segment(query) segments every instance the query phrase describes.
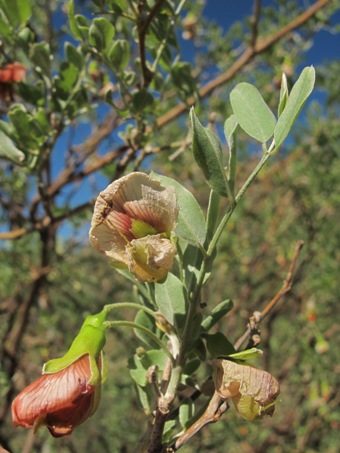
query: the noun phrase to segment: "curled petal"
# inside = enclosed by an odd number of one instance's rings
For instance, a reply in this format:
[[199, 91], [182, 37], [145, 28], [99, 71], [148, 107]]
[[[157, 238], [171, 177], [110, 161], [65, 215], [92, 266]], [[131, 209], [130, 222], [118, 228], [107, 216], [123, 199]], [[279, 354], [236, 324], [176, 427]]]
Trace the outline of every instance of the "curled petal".
[[216, 372], [214, 378], [216, 390], [222, 399], [232, 398], [234, 404], [236, 409], [242, 416], [248, 420], [253, 420], [261, 417], [265, 414], [272, 415], [275, 408], [274, 403], [280, 391], [279, 385], [276, 379], [269, 373], [251, 366], [247, 365], [238, 364], [229, 360], [217, 359], [212, 361], [213, 365], [216, 366]]

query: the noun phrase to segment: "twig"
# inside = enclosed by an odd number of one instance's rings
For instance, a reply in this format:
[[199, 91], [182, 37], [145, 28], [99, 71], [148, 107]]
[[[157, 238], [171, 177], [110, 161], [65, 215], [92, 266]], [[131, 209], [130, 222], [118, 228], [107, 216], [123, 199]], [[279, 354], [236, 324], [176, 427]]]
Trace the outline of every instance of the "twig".
[[169, 453], [174, 452], [178, 450], [185, 444], [199, 431], [208, 424], [217, 422], [228, 408], [229, 407], [226, 401], [222, 401], [217, 392], [215, 391], [210, 401], [208, 406], [203, 415], [180, 436], [176, 441], [174, 445], [168, 451]]
[[143, 77], [142, 84], [142, 88], [147, 88], [152, 80], [153, 74], [147, 66], [146, 61], [145, 39], [148, 28], [152, 21], [154, 17], [164, 2], [166, 0], [157, 0], [144, 21], [142, 18], [146, 4], [145, 0], [140, 0], [138, 6], [139, 16], [137, 21], [137, 25], [139, 46], [139, 51], [141, 63], [142, 77]]
[[261, 8], [261, 0], [254, 0], [254, 11], [253, 15], [251, 19], [251, 40], [250, 44], [252, 48], [255, 48], [258, 35], [258, 26], [260, 18]]
[[283, 297], [287, 293], [291, 290], [293, 281], [293, 274], [295, 269], [298, 256], [304, 243], [302, 240], [297, 242], [294, 255], [285, 279], [280, 289], [277, 294], [273, 297], [261, 312], [255, 312], [253, 316], [251, 317], [248, 325], [246, 330], [234, 345], [235, 349], [239, 350], [243, 343], [248, 339], [252, 332], [256, 334], [257, 332], [258, 325], [268, 314], [277, 304]]

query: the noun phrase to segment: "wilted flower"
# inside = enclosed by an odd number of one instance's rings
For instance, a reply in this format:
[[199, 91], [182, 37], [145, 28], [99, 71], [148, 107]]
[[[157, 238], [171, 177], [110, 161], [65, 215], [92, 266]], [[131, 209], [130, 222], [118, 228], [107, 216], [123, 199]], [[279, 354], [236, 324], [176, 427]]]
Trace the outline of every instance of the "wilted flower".
[[172, 266], [173, 259], [176, 252], [175, 246], [170, 239], [170, 235], [176, 224], [179, 210], [175, 190], [170, 187], [166, 188], [162, 187], [160, 182], [143, 173], [135, 172], [112, 183], [103, 191], [99, 195], [96, 201], [89, 235], [92, 246], [97, 250], [111, 258], [113, 267], [127, 269], [135, 275], [138, 280], [149, 282], [163, 280]]
[[105, 337], [103, 323], [106, 313], [87, 317], [82, 328], [64, 357], [49, 361], [44, 365], [42, 376], [24, 389], [14, 400], [12, 404], [12, 419], [14, 425], [26, 428], [32, 427], [36, 430], [42, 425], [46, 425], [50, 432], [55, 438], [70, 434], [74, 428], [82, 423], [94, 413], [98, 406], [100, 399], [103, 366], [102, 349], [105, 343]]
[[214, 375], [215, 388], [221, 398], [226, 399], [231, 398], [237, 411], [241, 416], [250, 421], [261, 418], [265, 415], [273, 415], [275, 408], [275, 401], [280, 391], [279, 384], [271, 374], [267, 372], [248, 365], [239, 364], [229, 360], [216, 359], [211, 362], [216, 368]]

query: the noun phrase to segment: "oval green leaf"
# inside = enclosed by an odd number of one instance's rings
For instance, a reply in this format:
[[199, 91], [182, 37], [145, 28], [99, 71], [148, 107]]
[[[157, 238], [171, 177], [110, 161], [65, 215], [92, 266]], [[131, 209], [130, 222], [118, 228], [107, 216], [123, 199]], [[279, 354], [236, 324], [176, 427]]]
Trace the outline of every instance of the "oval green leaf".
[[265, 102], [260, 93], [253, 85], [246, 83], [237, 84], [230, 94], [230, 99], [233, 110], [238, 122], [243, 130], [249, 135], [264, 144], [273, 135], [276, 123], [276, 120], [274, 115]]

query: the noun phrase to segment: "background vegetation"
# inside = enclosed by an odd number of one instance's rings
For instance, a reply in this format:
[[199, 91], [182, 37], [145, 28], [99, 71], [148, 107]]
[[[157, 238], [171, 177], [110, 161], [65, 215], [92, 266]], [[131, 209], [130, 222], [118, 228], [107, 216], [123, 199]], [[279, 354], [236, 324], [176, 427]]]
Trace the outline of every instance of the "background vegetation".
[[[339, 60], [313, 59], [313, 45], [317, 48], [326, 32], [336, 37], [340, 2], [323, 0], [308, 2], [291, 1], [245, 2], [241, 20], [229, 23], [227, 5], [219, 6], [226, 17], [225, 29], [205, 16], [210, 2], [110, 0], [106, 1], [0, 0], [0, 62], [2, 67], [17, 60], [26, 67], [26, 80], [18, 83], [0, 81], [1, 122], [0, 207], [0, 305], [0, 396], [0, 443], [11, 452], [132, 452], [145, 429], [145, 417], [133, 392], [127, 362], [141, 343], [132, 333], [115, 330], [108, 338], [109, 375], [98, 412], [69, 438], [54, 439], [43, 429], [36, 434], [11, 427], [10, 404], [17, 392], [40, 374], [42, 363], [65, 352], [87, 313], [99, 311], [104, 304], [127, 299], [131, 287], [90, 248], [87, 237], [94, 197], [108, 182], [136, 169], [157, 171], [180, 181], [206, 206], [208, 199], [201, 172], [193, 165], [187, 112], [194, 102], [198, 116], [222, 137], [224, 119], [230, 114], [229, 93], [238, 81], [249, 81], [257, 86], [271, 106], [277, 105], [281, 72], [285, 71], [291, 84], [303, 65], [316, 64], [317, 89], [291, 139], [253, 185], [224, 234], [214, 277], [207, 286], [205, 298], [209, 308], [230, 297], [236, 307], [218, 327], [236, 341], [254, 311], [261, 310], [279, 289], [289, 267], [298, 240], [304, 240], [291, 292], [261, 326], [261, 347], [264, 351], [263, 364], [281, 383], [281, 398], [273, 418], [251, 423], [241, 420], [236, 413], [227, 412], [220, 422], [206, 428], [181, 451], [240, 452], [338, 452], [340, 367], [338, 347], [340, 336], [338, 298], [340, 169], [339, 160]], [[240, 179], [252, 170], [258, 150], [246, 139], [241, 140]]]

